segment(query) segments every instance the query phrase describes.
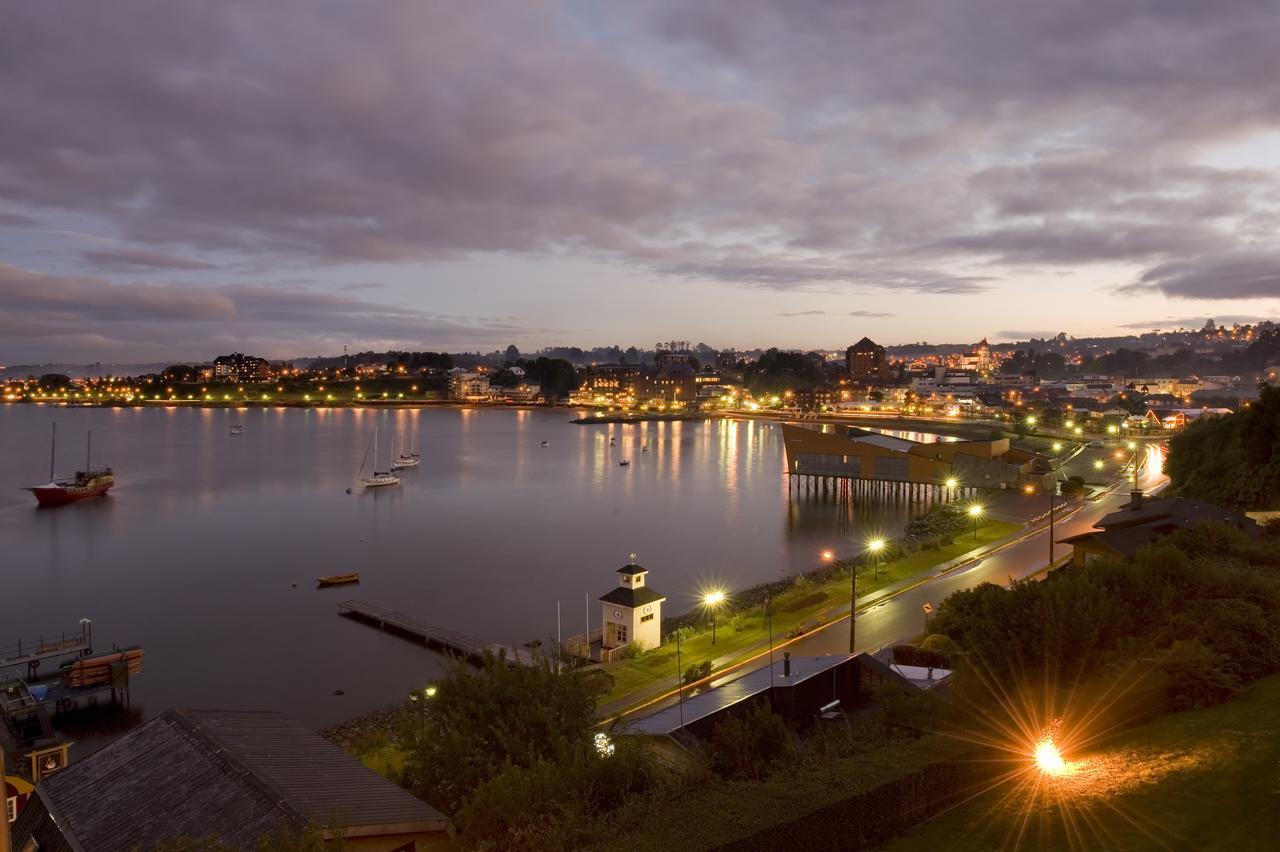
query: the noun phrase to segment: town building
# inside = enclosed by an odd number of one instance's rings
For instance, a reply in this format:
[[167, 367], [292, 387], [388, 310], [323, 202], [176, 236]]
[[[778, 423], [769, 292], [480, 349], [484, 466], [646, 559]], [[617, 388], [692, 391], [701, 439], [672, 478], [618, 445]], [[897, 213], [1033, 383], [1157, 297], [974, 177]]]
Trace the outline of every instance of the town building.
[[489, 377], [480, 373], [461, 371], [451, 371], [449, 378], [449, 399], [456, 401], [476, 402], [491, 400], [492, 394]]
[[269, 364], [266, 359], [247, 355], [237, 352], [226, 355], [219, 356], [213, 360], [213, 379], [217, 381], [238, 382], [245, 382], [264, 381], [270, 379], [270, 371]]
[[1142, 428], [1176, 431], [1186, 427], [1190, 423], [1206, 416], [1220, 416], [1232, 413], [1230, 409], [1224, 408], [1172, 408], [1155, 407], [1148, 409], [1142, 420]]
[[884, 380], [889, 376], [888, 361], [885, 348], [864, 337], [846, 350], [846, 371], [850, 378], [857, 382], [872, 383]]
[[619, 586], [599, 599], [602, 606], [602, 647], [606, 653], [631, 644], [647, 650], [659, 647], [661, 643], [661, 606], [666, 597], [646, 584], [647, 570], [636, 564], [634, 554], [630, 562], [618, 570]]
[[637, 384], [636, 399], [640, 404], [661, 405], [680, 407], [690, 405], [697, 397], [696, 373], [689, 363], [681, 361], [669, 361], [664, 363], [655, 371], [642, 373]]
[[1072, 545], [1072, 564], [1079, 567], [1107, 558], [1132, 557], [1143, 547], [1179, 530], [1207, 522], [1227, 524], [1248, 535], [1255, 536], [1260, 532], [1257, 522], [1251, 518], [1203, 501], [1177, 497], [1149, 499], [1140, 491], [1132, 491], [1129, 505], [1105, 516], [1094, 525], [1094, 530], [1064, 539], [1059, 542]]
[[310, 826], [320, 826], [329, 837], [340, 836], [349, 850], [376, 852], [435, 849], [448, 843], [445, 815], [371, 770], [333, 744], [276, 712], [169, 710], [57, 774], [40, 781], [13, 827], [14, 847], [19, 850], [122, 852], [166, 846], [183, 838], [249, 850], [286, 828], [296, 832]]
[[580, 391], [574, 396], [580, 404], [631, 405], [636, 403], [642, 371], [639, 366], [620, 364], [591, 366], [586, 372]]

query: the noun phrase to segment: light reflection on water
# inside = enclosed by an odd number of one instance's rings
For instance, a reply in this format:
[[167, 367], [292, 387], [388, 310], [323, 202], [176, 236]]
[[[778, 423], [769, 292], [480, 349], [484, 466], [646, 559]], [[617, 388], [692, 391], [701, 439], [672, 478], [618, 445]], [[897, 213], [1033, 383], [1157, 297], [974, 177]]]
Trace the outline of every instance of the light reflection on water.
[[[282, 709], [317, 727], [389, 702], [441, 670], [434, 654], [336, 616], [336, 602], [353, 597], [498, 642], [513, 644], [556, 635], [556, 601], [564, 602], [564, 635], [582, 631], [584, 595], [593, 601], [616, 584], [615, 570], [634, 550], [674, 612], [692, 605], [701, 579], [715, 576], [732, 590], [816, 567], [820, 550], [855, 551], [869, 532], [893, 535], [920, 506], [848, 502], [789, 493], [780, 433], [771, 423], [716, 421], [577, 426], [567, 411], [462, 409], [74, 409], [13, 405], [0, 408], [0, 644], [74, 627], [81, 616], [93, 618], [98, 644], [142, 644], [147, 650], [146, 671], [134, 682], [134, 708], [147, 717], [169, 706]], [[119, 484], [109, 498], [41, 512], [18, 487], [46, 478], [49, 423], [59, 422], [61, 472], [79, 464], [84, 430], [94, 429], [95, 462], [115, 465]], [[412, 435], [423, 465], [403, 472], [400, 487], [348, 494], [376, 424], [382, 465]], [[315, 576], [360, 570], [360, 587], [316, 592]]]

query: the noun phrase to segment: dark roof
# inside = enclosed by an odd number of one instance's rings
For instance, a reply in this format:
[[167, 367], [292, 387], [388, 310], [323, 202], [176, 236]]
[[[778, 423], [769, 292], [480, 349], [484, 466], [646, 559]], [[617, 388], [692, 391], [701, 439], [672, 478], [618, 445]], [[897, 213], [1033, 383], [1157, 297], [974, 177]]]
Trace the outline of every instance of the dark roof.
[[1205, 521], [1229, 523], [1240, 528], [1253, 526], [1253, 522], [1229, 510], [1206, 502], [1177, 497], [1155, 499], [1143, 499], [1136, 508], [1131, 504], [1106, 515], [1095, 524], [1096, 528], [1111, 529], [1163, 521], [1178, 527], [1192, 526]]
[[43, 781], [37, 788], [72, 844], [94, 852], [146, 848], [179, 837], [211, 838], [233, 847], [252, 848], [260, 837], [277, 832], [283, 824], [330, 823], [336, 816], [353, 835], [362, 827], [400, 825], [404, 831], [444, 830], [445, 818], [436, 810], [380, 776], [316, 734], [277, 713], [259, 712], [169, 710], [81, 761]]
[[[791, 677], [783, 678], [784, 663], [779, 654], [774, 662], [772, 678], [768, 666], [751, 672], [723, 685], [708, 690], [683, 701], [683, 705], [671, 706], [628, 725], [627, 731], [658, 736], [669, 735], [693, 723], [719, 713], [732, 706], [775, 689], [792, 687], [820, 673], [849, 661], [852, 657], [843, 653], [813, 657], [794, 657], [791, 662]], [[900, 678], [896, 673], [890, 672], [888, 676]]]
[[278, 712], [180, 711], [200, 732], [235, 755], [240, 762], [291, 806], [313, 823], [326, 824], [336, 812], [347, 827], [400, 824], [413, 825], [416, 831], [445, 828], [445, 815], [378, 774], [330, 742]]
[[1062, 539], [1058, 542], [1074, 545], [1089, 543], [1117, 554], [1129, 557], [1136, 555], [1140, 548], [1155, 541], [1163, 535], [1172, 531], [1155, 525], [1141, 525], [1133, 527], [1092, 531]]
[[849, 347], [849, 351], [862, 352], [876, 351], [884, 348], [869, 339], [870, 338], [864, 336], [861, 340]]
[[645, 569], [637, 564], [633, 563], [628, 563], [628, 564], [619, 569], [617, 573], [633, 576], [639, 574], [646, 573], [648, 569]]
[[149, 847], [178, 837], [213, 838], [228, 846], [251, 848], [259, 837], [277, 832], [284, 823], [299, 824], [300, 816], [247, 777], [213, 745], [201, 737], [171, 710], [150, 721], [88, 757], [40, 782], [37, 789], [73, 847], [105, 852]]
[[665, 596], [646, 586], [633, 589], [622, 587], [616, 588], [600, 598], [601, 602], [625, 606], [633, 609], [645, 605], [665, 600]]

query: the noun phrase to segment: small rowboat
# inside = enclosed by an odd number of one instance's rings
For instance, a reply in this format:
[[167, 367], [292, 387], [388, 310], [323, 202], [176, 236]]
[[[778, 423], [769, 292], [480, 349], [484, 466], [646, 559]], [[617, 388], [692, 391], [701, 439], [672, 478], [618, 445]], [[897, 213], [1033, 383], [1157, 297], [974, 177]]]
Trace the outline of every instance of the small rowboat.
[[357, 571], [349, 574], [336, 575], [321, 577], [317, 578], [318, 587], [322, 587], [353, 584], [359, 583], [360, 575]]

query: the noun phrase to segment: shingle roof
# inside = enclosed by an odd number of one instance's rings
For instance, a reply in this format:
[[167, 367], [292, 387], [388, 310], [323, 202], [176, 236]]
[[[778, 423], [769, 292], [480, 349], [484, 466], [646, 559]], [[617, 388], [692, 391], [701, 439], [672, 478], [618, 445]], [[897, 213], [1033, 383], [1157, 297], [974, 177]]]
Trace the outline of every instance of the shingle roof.
[[601, 602], [625, 606], [633, 609], [644, 605], [666, 600], [665, 596], [646, 586], [633, 589], [622, 587], [616, 588], [600, 598]]
[[247, 781], [241, 770], [170, 711], [148, 722], [85, 759], [40, 782], [39, 791], [61, 815], [60, 826], [72, 842], [85, 849], [106, 852], [146, 848], [177, 837], [210, 838], [234, 847], [251, 848], [259, 837], [277, 832], [284, 823], [298, 824], [300, 816], [259, 786]]
[[646, 569], [634, 563], [629, 563], [618, 570], [618, 573], [628, 575], [635, 575], [647, 572], [648, 569]]
[[447, 821], [441, 813], [375, 773], [316, 734], [278, 713], [260, 712], [169, 710], [90, 756], [40, 783], [39, 791], [60, 814], [64, 830], [81, 848], [107, 851], [146, 848], [177, 837], [210, 838], [233, 847], [252, 848], [259, 838], [276, 833], [283, 824], [329, 824], [337, 817], [350, 835], [367, 834], [367, 827], [403, 826], [404, 831], [443, 830]]
[[446, 819], [442, 813], [376, 773], [328, 741], [278, 712], [179, 711], [199, 732], [227, 750], [285, 802], [315, 824], [326, 824], [336, 814], [348, 829], [363, 826], [401, 824], [414, 826], [413, 830], [445, 829]]

